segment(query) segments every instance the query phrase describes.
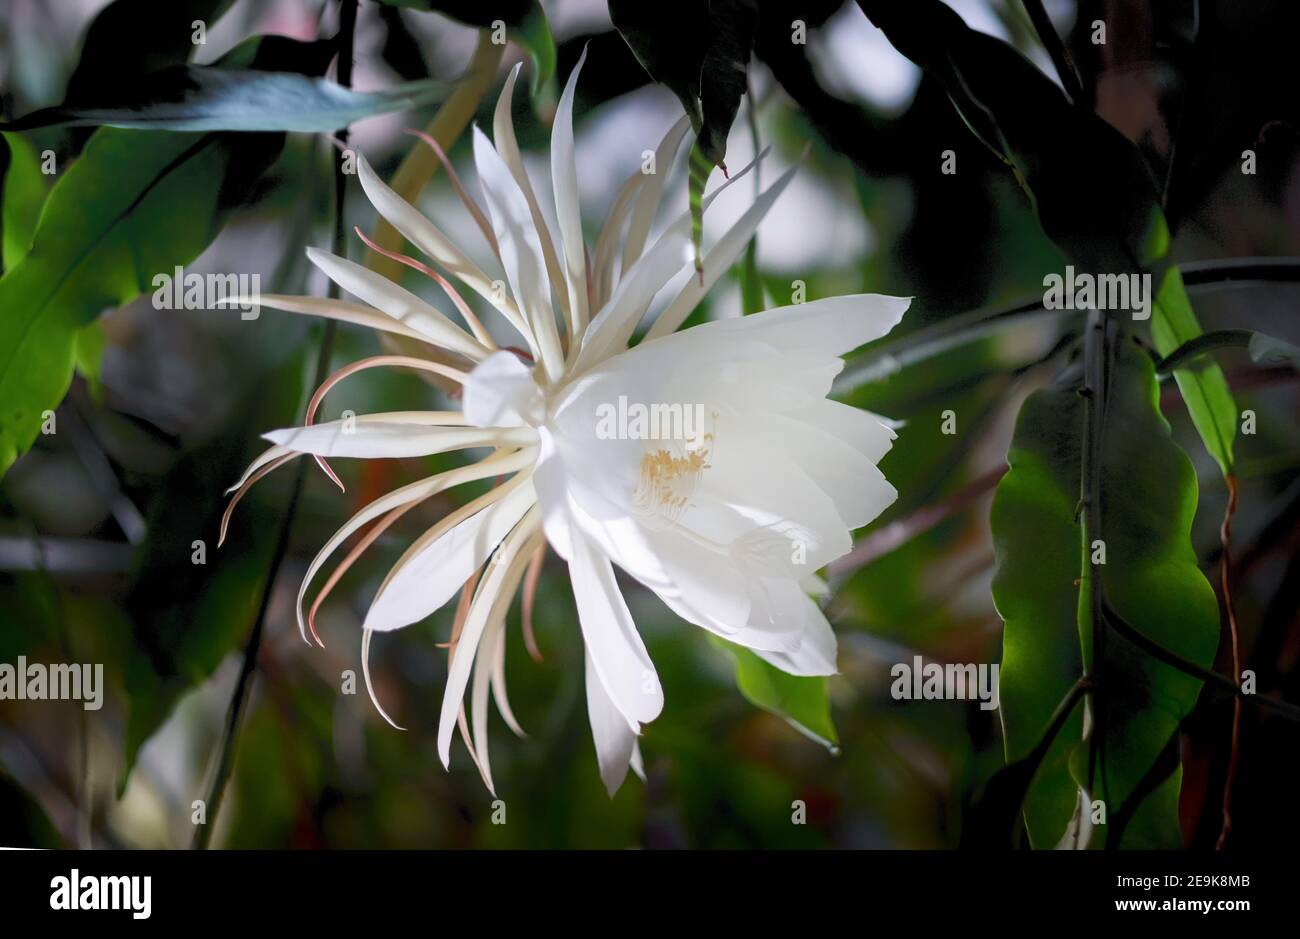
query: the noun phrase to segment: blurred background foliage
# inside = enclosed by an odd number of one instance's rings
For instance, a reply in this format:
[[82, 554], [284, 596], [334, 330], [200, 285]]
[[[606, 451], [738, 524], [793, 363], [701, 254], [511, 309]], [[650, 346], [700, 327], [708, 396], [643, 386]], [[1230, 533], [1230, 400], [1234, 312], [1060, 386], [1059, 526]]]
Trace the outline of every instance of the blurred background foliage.
[[[507, 655], [513, 702], [529, 737], [493, 736], [503, 825], [463, 749], [445, 773], [433, 745], [451, 610], [376, 642], [372, 669], [380, 700], [408, 731], [394, 732], [361, 694], [341, 694], [345, 670], [359, 671], [360, 619], [389, 563], [452, 503], [435, 498], [388, 531], [320, 611], [324, 651], [301, 645], [291, 604], [314, 550], [361, 504], [454, 458], [339, 465], [348, 493], [310, 473], [270, 596], [255, 680], [213, 845], [236, 847], [901, 847], [952, 848], [1005, 756], [997, 714], [972, 702], [891, 700], [889, 667], [897, 661], [998, 662], [1004, 627], [993, 605], [989, 506], [1021, 402], [1065, 361], [1080, 324], [1044, 316], [983, 333], [890, 371], [870, 348], [845, 369], [840, 397], [903, 422], [899, 442], [881, 465], [901, 495], [830, 578], [842, 673], [828, 683], [838, 747], [821, 746], [738, 693], [731, 656], [638, 589], [628, 598], [664, 684], [668, 704], [643, 738], [648, 778], [607, 797], [598, 777], [584, 703], [574, 607], [562, 564], [549, 557], [535, 607], [540, 664], [512, 632]], [[126, 234], [122, 252], [96, 256], [81, 313], [46, 338], [67, 347], [38, 368], [74, 376], [57, 409], [58, 433], [39, 436], [0, 481], [0, 660], [103, 662], [108, 686], [103, 710], [84, 713], [75, 702], [0, 701], [0, 844], [146, 847], [188, 845], [193, 801], [204, 797], [244, 650], [271, 573], [292, 476], [271, 476], [240, 505], [224, 548], [214, 544], [227, 488], [258, 449], [259, 434], [299, 420], [322, 328], [268, 309], [251, 322], [228, 310], [153, 310], [145, 284], [157, 269], [259, 273], [268, 292], [324, 292], [301, 249], [330, 243], [334, 151], [323, 135], [214, 133], [212, 162]], [[860, 290], [916, 297], [902, 330], [915, 335], [964, 313], [1041, 299], [1044, 276], [1067, 263], [1007, 164], [973, 135], [936, 72], [918, 69], [853, 2], [760, 0], [747, 88], [725, 150], [733, 171], [770, 144], [764, 180], [801, 159], [797, 179], [758, 231], [754, 254], [714, 290], [695, 318], [740, 315], [760, 290], [766, 306]], [[1300, 119], [1288, 52], [1298, 13], [1291, 2], [1080, 0], [1044, 5], [1080, 77], [1081, 102], [1130, 141], [1153, 176], [1204, 329], [1248, 328], [1300, 342], [1293, 267], [1241, 278], [1188, 274], [1199, 261], [1300, 255]], [[557, 88], [588, 48], [575, 111], [585, 223], [594, 233], [621, 182], [683, 110], [670, 88], [654, 83], [597, 1], [462, 3], [360, 3], [352, 85], [364, 90], [465, 75], [482, 26], [509, 21], [512, 41], [474, 120], [487, 127], [506, 65], [523, 58], [534, 84], [512, 109], [524, 158], [540, 182]], [[193, 0], [143, 7], [128, 0], [10, 0], [0, 11], [0, 104], [9, 119], [64, 102], [129, 100], [162, 67], [213, 63], [251, 36], [283, 36], [307, 44], [337, 32], [337, 5], [316, 0]], [[1257, 412], [1258, 433], [1236, 439], [1235, 600], [1243, 653], [1263, 692], [1300, 700], [1299, 433], [1295, 371], [1230, 352], [1220, 358], [1239, 407]], [[1300, 835], [1294, 789], [1298, 726], [1246, 708], [1236, 780], [1233, 846], [1287, 845]], [[34, 168], [52, 150], [58, 178], [93, 160], [89, 128], [50, 125], [4, 136], [4, 268], [15, 268], [50, 180]], [[1205, 693], [1182, 726], [1181, 840], [1195, 847], [1214, 845], [1229, 751], [1231, 702]], [[1192, 540], [1201, 569], [1215, 585], [1226, 488], [1169, 380], [1159, 401], [1201, 484]], [[966, 25], [1015, 47], [1055, 82], [1058, 74], [1020, 0], [949, 0]], [[434, 406], [440, 393], [408, 374], [373, 371], [327, 401], [326, 414]], [[388, 179], [437, 104], [373, 116], [352, 126], [350, 142]], [[106, 130], [139, 158], [104, 165], [99, 190], [131, 186], [122, 169], [168, 159], [174, 136], [158, 130]], [[441, 173], [421, 191], [420, 206], [461, 243], [473, 243], [469, 223]], [[1056, 137], [1079, 192], [1107, 191], [1111, 172], [1081, 140]], [[267, 68], [319, 75], [330, 56], [262, 43], [237, 54], [274, 56]], [[706, 244], [738, 216], [753, 191], [743, 182], [704, 216]], [[331, 350], [335, 365], [378, 351], [373, 336], [343, 327]], [[344, 220], [371, 231], [374, 211], [350, 185]], [[472, 189], [474, 173], [464, 138], [449, 154]], [[676, 212], [688, 204], [685, 166], [668, 185]], [[17, 317], [27, 295], [10, 288], [0, 318]], [[1256, 152], [1257, 173], [1240, 172], [1244, 149]], [[121, 283], [124, 256], [144, 283]], [[193, 20], [207, 22], [205, 43], [193, 46]], [[791, 42], [794, 21], [806, 23], [807, 43]], [[1106, 44], [1091, 42], [1096, 20], [1107, 24]], [[956, 415], [956, 435], [941, 432], [945, 411]], [[955, 153], [957, 173], [943, 174], [944, 151]], [[806, 824], [791, 824], [797, 799], [806, 807]], [[1043, 114], [1043, 134], [1066, 134]], [[1223, 643], [1215, 668], [1231, 672]]]

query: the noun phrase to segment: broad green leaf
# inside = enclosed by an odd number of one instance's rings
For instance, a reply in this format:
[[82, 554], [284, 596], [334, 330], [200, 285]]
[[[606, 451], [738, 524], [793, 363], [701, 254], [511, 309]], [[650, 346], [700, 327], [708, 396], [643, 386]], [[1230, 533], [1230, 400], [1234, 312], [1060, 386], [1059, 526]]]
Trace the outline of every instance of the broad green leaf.
[[102, 375], [102, 364], [107, 341], [101, 322], [96, 320], [81, 329], [76, 335], [74, 357], [76, 372], [81, 375], [86, 382], [93, 399], [100, 400], [103, 394]]
[[104, 128], [91, 137], [84, 152], [52, 189], [28, 255], [0, 279], [0, 472], [4, 472], [37, 435], [43, 410], [56, 408], [71, 379], [77, 333], [106, 309], [120, 306], [146, 290], [157, 273], [190, 262], [209, 244], [224, 220], [222, 192], [224, 183], [257, 175], [277, 154], [282, 141], [250, 140], [240, 145], [223, 136], [158, 133], [145, 137], [131, 131]]
[[180, 66], [149, 76], [147, 97], [137, 96], [96, 106], [58, 107], [39, 110], [1, 127], [7, 130], [25, 130], [52, 125], [97, 126], [178, 131], [267, 131], [330, 132], [370, 116], [422, 106], [446, 96], [448, 84], [430, 79], [404, 83], [381, 91], [365, 92], [354, 91], [327, 80], [297, 74], [212, 67]]
[[783, 718], [799, 732], [832, 750], [838, 746], [838, 735], [832, 722], [826, 677], [793, 676], [770, 664], [747, 648], [710, 635], [714, 644], [730, 653], [735, 662], [737, 686], [743, 696], [754, 705]]
[[539, 0], [496, 0], [487, 4], [473, 0], [379, 0], [384, 4], [443, 14], [465, 24], [485, 29], [495, 29], [501, 23], [506, 27], [506, 38], [519, 44], [529, 53], [533, 63], [531, 93], [535, 98], [554, 75], [556, 66], [556, 47], [545, 13]]
[[27, 140], [18, 134], [0, 134], [4, 144], [4, 152], [0, 154], [0, 272], [16, 265], [27, 252], [37, 225], [39, 214], [49, 188], [49, 178], [41, 172], [39, 155]]
[[[902, 5], [889, 0], [858, 0], [859, 6], [899, 50], [941, 81], [961, 116], [978, 139], [1011, 167], [1032, 201], [1043, 229], [1080, 268], [1092, 273], [1150, 273], [1153, 285], [1151, 328], [1155, 345], [1163, 356], [1201, 332], [1178, 272], [1169, 265], [1170, 236], [1153, 183], [1136, 147], [1096, 114], [1074, 107], [1052, 81], [1007, 43], [969, 28], [954, 11], [938, 0], [916, 0]], [[1200, 437], [1226, 477], [1232, 472], [1237, 410], [1220, 368], [1211, 362], [1192, 372], [1180, 369], [1175, 378]]]
[[[39, 430], [43, 410], [56, 408], [71, 380], [78, 332], [107, 309], [118, 307], [150, 288], [153, 277], [195, 259], [217, 234], [230, 210], [274, 160], [285, 142], [282, 134], [192, 134], [103, 128], [91, 136], [82, 154], [60, 178], [47, 199], [28, 255], [0, 278], [0, 476], [32, 442]], [[224, 60], [238, 67], [278, 65], [324, 69], [329, 49], [316, 43], [299, 43], [279, 37], [255, 37], [237, 46]]]
[[[1092, 546], [1084, 544], [1078, 513], [1080, 505], [1084, 401], [1074, 386], [1034, 392], [1022, 406], [1008, 459], [1011, 468], [997, 488], [991, 519], [997, 562], [992, 594], [1006, 627], [1000, 681], [1001, 711], [1008, 762], [1022, 759], [1037, 745], [1057, 705], [1083, 672], [1083, 651], [1094, 626], [1080, 584], [1092, 572]], [[1189, 537], [1198, 494], [1190, 460], [1173, 441], [1158, 407], [1158, 388], [1150, 358], [1129, 340], [1120, 340], [1110, 380], [1102, 441], [1100, 535], [1105, 544], [1105, 564], [1098, 567], [1110, 607], [1144, 636], [1194, 663], [1208, 667], [1217, 648], [1219, 624], [1216, 595], [1198, 567]], [[1099, 764], [1092, 798], [1105, 800], [1108, 816], [1128, 815], [1122, 846], [1178, 847], [1177, 766], [1154, 784], [1149, 775], [1197, 698], [1201, 682], [1146, 655], [1113, 631], [1106, 631], [1095, 673], [1100, 684], [1093, 694], [1094, 714], [1099, 715]], [[1034, 847], [1052, 847], [1061, 839], [1073, 814], [1089, 751], [1077, 710], [1047, 751], [1023, 805], [1026, 825]]]

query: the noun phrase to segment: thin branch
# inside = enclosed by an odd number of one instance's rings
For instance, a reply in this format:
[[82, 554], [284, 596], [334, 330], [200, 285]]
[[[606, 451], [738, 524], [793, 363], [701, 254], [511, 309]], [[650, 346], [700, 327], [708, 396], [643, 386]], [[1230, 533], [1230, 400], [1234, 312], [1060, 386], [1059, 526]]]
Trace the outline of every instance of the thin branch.
[[1300, 707], [1277, 699], [1245, 692], [1238, 683], [1211, 670], [1202, 667], [1165, 648], [1139, 632], [1108, 606], [1104, 610], [1107, 624], [1131, 643], [1160, 661], [1190, 676], [1200, 679], [1212, 688], [1232, 695], [1241, 701], [1252, 703], [1261, 709], [1291, 721], [1300, 722]]
[[[232, 768], [245, 707], [251, 692], [253, 674], [256, 670], [266, 619], [278, 574], [288, 550], [291, 534], [309, 462], [301, 459], [296, 464], [288, 505], [281, 522], [274, 551], [262, 592], [254, 624], [246, 644], [240, 671], [228, 708], [216, 764], [206, 798], [206, 823], [196, 826], [192, 847], [201, 851], [209, 846]], [[358, 0], [340, 0], [339, 48], [336, 79], [344, 87], [350, 87]], [[346, 252], [344, 209], [346, 179], [340, 160], [334, 158], [335, 210], [332, 250], [337, 256], [344, 256]], [[321, 384], [327, 375], [337, 322], [329, 319], [325, 324], [316, 362], [314, 386]], [[347, 131], [345, 127], [333, 135], [338, 142], [347, 143]], [[331, 282], [329, 290], [330, 297], [338, 298], [338, 286]]]
[[827, 569], [829, 576], [836, 577], [854, 572], [936, 526], [959, 512], [993, 489], [1007, 471], [1007, 466], [1001, 465], [990, 469], [959, 491], [938, 502], [927, 505], [908, 515], [872, 532], [858, 541], [850, 552], [830, 564]]
[[[850, 364], [835, 382], [834, 393], [844, 393], [862, 385], [885, 378], [901, 369], [998, 332], [1026, 320], [1060, 318], [1077, 315], [1077, 310], [1044, 309], [1042, 295], [1009, 305], [982, 308], [947, 318], [930, 326], [879, 343]], [[1182, 264], [1178, 266], [1188, 292], [1194, 294], [1231, 286], [1288, 283], [1300, 283], [1300, 258], [1281, 257], [1277, 258], [1238, 258]]]
[[1086, 100], [1081, 80], [1077, 69], [1067, 49], [1055, 29], [1048, 16], [1041, 0], [1022, 0], [1024, 7], [1050, 58], [1063, 85], [1073, 104], [1080, 107], [1084, 106]]
[[[1084, 421], [1080, 483], [1082, 533], [1081, 544], [1081, 589], [1088, 591], [1088, 618], [1086, 624], [1089, 635], [1084, 636], [1083, 647], [1090, 652], [1082, 673], [1095, 687], [1089, 691], [1086, 706], [1089, 719], [1086, 723], [1089, 748], [1087, 786], [1090, 795], [1095, 792], [1095, 779], [1099, 764], [1104, 765], [1105, 700], [1095, 692], [1105, 660], [1105, 630], [1103, 622], [1104, 590], [1100, 572], [1091, 561], [1092, 544], [1103, 539], [1101, 520], [1101, 498], [1102, 452], [1111, 367], [1114, 349], [1113, 320], [1099, 309], [1089, 310], [1085, 336], [1084, 367]], [[1106, 775], [1102, 765], [1102, 800], [1106, 799]]]
[[[1239, 643], [1239, 634], [1231, 586], [1231, 522], [1237, 506], [1238, 488], [1236, 476], [1230, 473], [1226, 478], [1228, 498], [1221, 526], [1220, 535], [1222, 550], [1220, 561], [1220, 577], [1227, 623], [1231, 645], [1234, 681], [1240, 681], [1242, 676], [1242, 665]], [[1243, 704], [1241, 697], [1237, 697], [1234, 702], [1229, 761], [1224, 786], [1222, 805], [1222, 829], [1216, 846], [1218, 850], [1223, 850], [1231, 831], [1231, 812], [1232, 792], [1239, 759], [1240, 739]]]

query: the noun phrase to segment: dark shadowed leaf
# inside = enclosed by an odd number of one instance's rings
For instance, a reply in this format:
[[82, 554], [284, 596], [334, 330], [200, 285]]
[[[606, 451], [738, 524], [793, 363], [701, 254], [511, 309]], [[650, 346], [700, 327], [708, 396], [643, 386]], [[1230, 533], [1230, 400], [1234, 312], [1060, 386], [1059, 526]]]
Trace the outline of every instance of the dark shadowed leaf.
[[99, 13], [86, 31], [77, 65], [66, 87], [65, 101], [74, 102], [119, 95], [144, 76], [187, 61], [198, 48], [194, 41], [196, 21], [203, 23], [205, 31], [210, 29], [232, 4], [234, 0], [172, 0], [161, 4], [151, 0], [114, 0]]
[[[1043, 229], [1081, 269], [1098, 274], [1151, 274], [1151, 330], [1156, 349], [1165, 356], [1201, 332], [1178, 271], [1169, 264], [1170, 235], [1152, 181], [1136, 147], [1096, 114], [1071, 105], [1059, 88], [1009, 44], [969, 28], [953, 10], [937, 0], [917, 0], [903, 5], [884, 0], [858, 0], [860, 7], [900, 51], [939, 79], [974, 136], [1009, 165], [1033, 202]], [[1237, 409], [1220, 368], [1211, 362], [1196, 369], [1180, 369], [1174, 374], [1199, 436], [1225, 476], [1232, 472]]]
[[556, 63], [556, 48], [544, 10], [539, 0], [496, 0], [486, 3], [475, 0], [379, 0], [387, 5], [439, 13], [465, 24], [485, 29], [495, 29], [500, 22], [506, 27], [506, 38], [518, 44], [528, 51], [533, 63], [531, 90], [534, 97], [554, 74]]

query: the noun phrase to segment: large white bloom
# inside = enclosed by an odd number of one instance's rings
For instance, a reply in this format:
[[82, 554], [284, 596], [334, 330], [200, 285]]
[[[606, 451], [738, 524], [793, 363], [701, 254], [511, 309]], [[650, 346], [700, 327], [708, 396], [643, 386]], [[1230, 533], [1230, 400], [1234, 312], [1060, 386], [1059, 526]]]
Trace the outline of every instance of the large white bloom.
[[[824, 299], [676, 331], [713, 283], [730, 267], [791, 175], [782, 175], [704, 256], [702, 277], [692, 276], [661, 308], [638, 345], [628, 343], [662, 289], [689, 265], [689, 218], [684, 215], [649, 239], [667, 172], [631, 175], [593, 247], [583, 244], [571, 125], [576, 68], [561, 97], [552, 135], [551, 169], [558, 233], [552, 235], [520, 158], [508, 109], [518, 69], [506, 83], [494, 120], [495, 145], [476, 127], [472, 148], [487, 212], [462, 195], [490, 244], [503, 276], [483, 270], [359, 159], [358, 179], [377, 210], [432, 261], [499, 311], [528, 351], [500, 348], [450, 283], [420, 261], [401, 259], [436, 278], [460, 313], [466, 328], [402, 287], [348, 260], [310, 249], [310, 259], [363, 304], [316, 298], [263, 296], [264, 305], [368, 325], [454, 354], [462, 368], [415, 356], [383, 355], [352, 364], [328, 379], [310, 404], [307, 425], [266, 434], [272, 445], [236, 483], [236, 499], [264, 474], [301, 454], [312, 454], [333, 478], [325, 457], [415, 457], [454, 450], [492, 448], [486, 459], [406, 485], [364, 508], [331, 538], [311, 564], [299, 593], [298, 620], [304, 635], [324, 594], [384, 528], [418, 503], [459, 483], [496, 477], [504, 481], [440, 521], [412, 544], [387, 575], [364, 620], [364, 657], [372, 634], [419, 622], [463, 591], [455, 622], [437, 745], [445, 766], [456, 725], [491, 790], [487, 740], [489, 694], [512, 729], [520, 732], [506, 697], [503, 669], [506, 613], [521, 582], [534, 580], [547, 544], [568, 563], [585, 650], [587, 704], [602, 777], [611, 794], [640, 762], [637, 735], [663, 708], [663, 690], [615, 578], [615, 565], [648, 588], [682, 618], [750, 649], [792, 675], [826, 675], [836, 672], [836, 640], [824, 615], [807, 593], [812, 573], [851, 549], [850, 531], [874, 519], [897, 495], [876, 466], [895, 433], [874, 415], [825, 399], [843, 354], [890, 331], [909, 301], [864, 294]], [[342, 377], [376, 365], [432, 371], [463, 386], [463, 410], [382, 413], [318, 424], [311, 421], [322, 395]], [[372, 521], [376, 522], [335, 571], [306, 619], [301, 608], [309, 585], [338, 547]], [[668, 131], [657, 151], [657, 167], [670, 166], [687, 131], [684, 120]]]

